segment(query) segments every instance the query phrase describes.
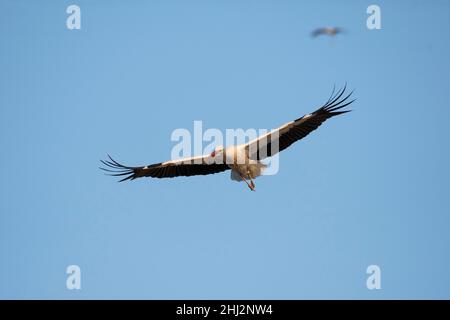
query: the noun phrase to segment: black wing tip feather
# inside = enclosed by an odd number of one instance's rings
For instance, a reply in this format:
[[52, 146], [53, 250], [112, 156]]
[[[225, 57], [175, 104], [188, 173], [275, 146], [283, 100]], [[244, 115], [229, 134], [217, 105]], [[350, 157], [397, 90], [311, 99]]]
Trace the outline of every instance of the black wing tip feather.
[[344, 96], [347, 88], [347, 82], [343, 88], [338, 91], [334, 94], [335, 90], [334, 88], [331, 96], [325, 104], [314, 113], [326, 112], [326, 113], [334, 116], [335, 115], [344, 114], [353, 110], [346, 110], [338, 111], [353, 103], [356, 99], [348, 101], [354, 92], [354, 90]]
[[108, 154], [107, 157], [108, 155], [109, 160], [100, 160], [100, 162], [106, 167], [102, 167], [98, 168], [100, 169], [107, 172], [106, 175], [118, 177], [125, 176], [124, 178], [118, 181], [118, 182], [122, 182], [128, 180], [134, 180], [136, 177], [136, 169], [140, 169], [137, 167], [129, 167], [121, 164], [116, 161]]
[[[321, 115], [326, 117], [324, 118], [329, 118], [335, 116], [353, 111], [351, 110], [340, 110], [357, 100], [355, 99], [347, 101], [352, 95], [354, 91], [353, 89], [347, 96], [342, 97], [347, 89], [347, 82], [342, 89], [336, 91], [336, 87], [334, 84], [332, 92], [329, 98], [325, 104], [321, 107], [312, 113], [307, 116], [316, 115]], [[306, 116], [302, 116], [294, 121], [299, 121], [305, 119]]]

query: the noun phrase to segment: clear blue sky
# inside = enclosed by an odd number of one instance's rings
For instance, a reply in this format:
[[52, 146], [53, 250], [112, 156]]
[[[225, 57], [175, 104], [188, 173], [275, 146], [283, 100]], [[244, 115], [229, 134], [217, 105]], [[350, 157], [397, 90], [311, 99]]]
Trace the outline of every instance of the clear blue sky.
[[[0, 5], [0, 163], [0, 298], [256, 298], [290, 299], [313, 298], [450, 298], [450, 170], [449, 27], [450, 3], [446, 1], [136, 1], [43, 1], [1, 0]], [[158, 180], [144, 179], [120, 184], [99, 172], [99, 160], [109, 153], [126, 164], [141, 165], [167, 160], [174, 144], [169, 138], [174, 128], [192, 128], [194, 120], [202, 120], [206, 128], [272, 128], [314, 110], [327, 99], [334, 84], [347, 83], [355, 90], [354, 112], [331, 120], [282, 154], [279, 174], [256, 179], [257, 191], [252, 194], [245, 185], [230, 181], [228, 172], [211, 176]], [[382, 31], [366, 29], [366, 7], [374, 2], [382, 8]], [[339, 37], [311, 39], [310, 30], [323, 25], [338, 25], [349, 31]], [[81, 7], [82, 30], [66, 30], [66, 6], [75, 3]], [[82, 271], [82, 290], [66, 290], [66, 266], [78, 264]], [[382, 267], [382, 290], [366, 289], [366, 268], [373, 263]]]

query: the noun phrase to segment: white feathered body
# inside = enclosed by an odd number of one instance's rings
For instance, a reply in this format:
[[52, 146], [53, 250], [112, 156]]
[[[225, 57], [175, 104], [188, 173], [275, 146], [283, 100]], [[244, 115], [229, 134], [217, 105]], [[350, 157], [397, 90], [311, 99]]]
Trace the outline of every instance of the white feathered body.
[[248, 152], [248, 150], [245, 145], [238, 145], [236, 146], [230, 146], [224, 149], [223, 153], [225, 158], [226, 163], [231, 169], [231, 179], [235, 181], [242, 181], [242, 176], [246, 179], [254, 179], [259, 176], [262, 175], [263, 171], [266, 167], [266, 165], [259, 161], [250, 159]]

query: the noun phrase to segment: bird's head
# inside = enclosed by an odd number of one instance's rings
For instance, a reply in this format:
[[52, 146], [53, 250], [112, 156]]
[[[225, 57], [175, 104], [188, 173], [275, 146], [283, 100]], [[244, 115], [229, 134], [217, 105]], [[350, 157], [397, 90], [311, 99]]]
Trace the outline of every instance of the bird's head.
[[224, 148], [222, 145], [220, 145], [216, 147], [212, 152], [210, 156], [213, 158], [217, 157], [223, 154]]

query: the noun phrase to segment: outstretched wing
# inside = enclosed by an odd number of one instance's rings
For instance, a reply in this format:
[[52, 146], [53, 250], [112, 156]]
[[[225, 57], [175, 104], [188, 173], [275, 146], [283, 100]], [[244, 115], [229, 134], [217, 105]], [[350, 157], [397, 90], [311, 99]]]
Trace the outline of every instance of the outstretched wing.
[[249, 153], [250, 159], [259, 160], [269, 157], [285, 149], [297, 141], [305, 137], [320, 126], [323, 122], [332, 117], [349, 112], [350, 110], [338, 111], [341, 109], [349, 105], [356, 100], [347, 101], [353, 92], [342, 98], [346, 89], [346, 85], [344, 88], [335, 94], [334, 88], [329, 100], [321, 107], [312, 113], [285, 124], [282, 126], [248, 143], [246, 147]]
[[146, 166], [134, 167], [124, 166], [113, 159], [108, 155], [109, 160], [101, 160], [102, 164], [106, 166], [106, 168], [99, 168], [107, 172], [112, 176], [125, 177], [119, 181], [133, 180], [141, 177], [164, 178], [171, 178], [181, 176], [206, 175], [217, 173], [230, 169], [228, 165], [224, 164], [217, 164], [213, 162], [206, 156], [194, 157], [154, 164]]
[[317, 37], [321, 35], [326, 34], [326, 29], [324, 28], [320, 28], [316, 29], [311, 32], [311, 36], [313, 37]]

